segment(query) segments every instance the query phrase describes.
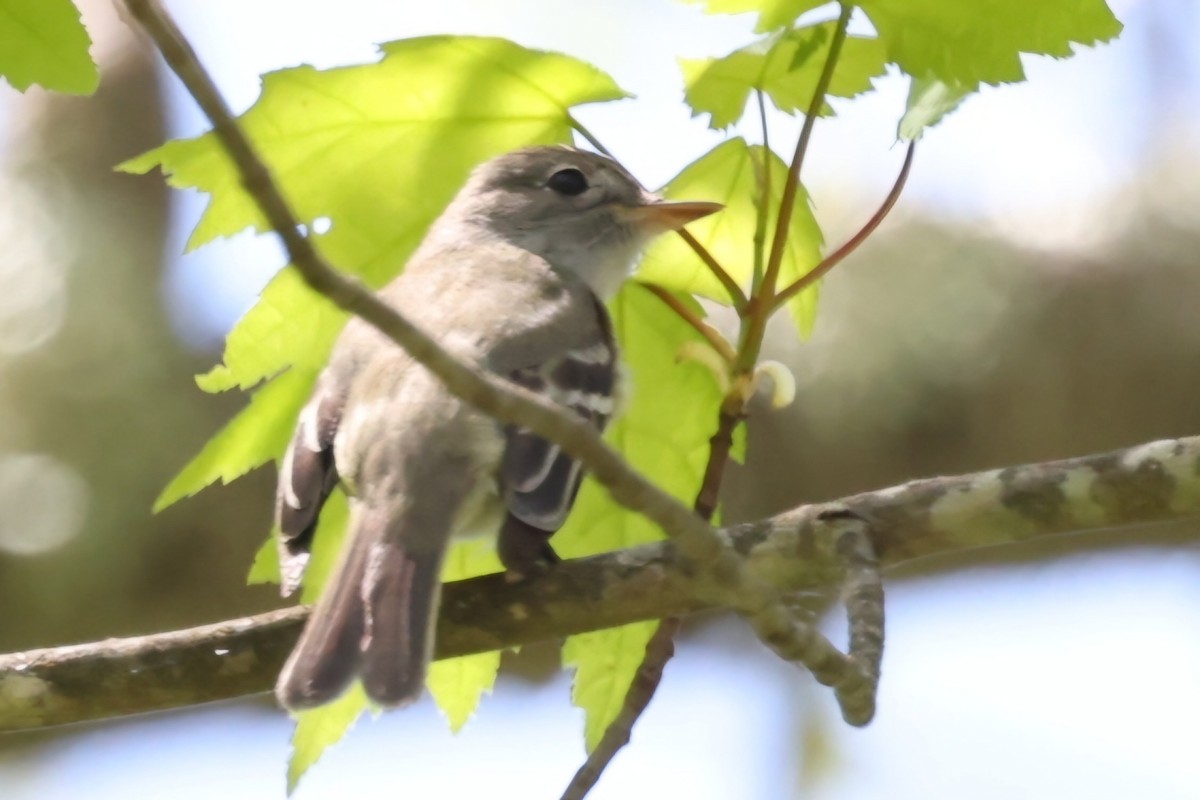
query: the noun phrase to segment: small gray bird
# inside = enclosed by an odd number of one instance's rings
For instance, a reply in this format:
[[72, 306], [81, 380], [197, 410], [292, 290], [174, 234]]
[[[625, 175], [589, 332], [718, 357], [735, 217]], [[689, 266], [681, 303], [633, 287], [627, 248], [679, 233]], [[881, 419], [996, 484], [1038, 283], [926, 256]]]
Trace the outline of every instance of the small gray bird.
[[[277, 697], [287, 709], [310, 708], [333, 700], [358, 676], [371, 700], [383, 706], [400, 706], [419, 698], [432, 651], [443, 557], [452, 534], [498, 530], [498, 552], [506, 569], [521, 576], [557, 559], [547, 540], [564, 523], [581, 482], [581, 466], [553, 444], [524, 429], [502, 425], [460, 400], [397, 345], [357, 318], [348, 323], [300, 418], [281, 467], [276, 506], [284, 595], [295, 590], [307, 563], [320, 509], [339, 479], [350, 498], [350, 529], [338, 563], [277, 683]], [[478, 167], [430, 231], [399, 277], [381, 291], [385, 300], [455, 354], [567, 407], [602, 430], [614, 412], [617, 351], [604, 303], [628, 277], [638, 252], [653, 236], [719, 210], [717, 203], [661, 201], [612, 160], [566, 147], [535, 147], [503, 155]]]

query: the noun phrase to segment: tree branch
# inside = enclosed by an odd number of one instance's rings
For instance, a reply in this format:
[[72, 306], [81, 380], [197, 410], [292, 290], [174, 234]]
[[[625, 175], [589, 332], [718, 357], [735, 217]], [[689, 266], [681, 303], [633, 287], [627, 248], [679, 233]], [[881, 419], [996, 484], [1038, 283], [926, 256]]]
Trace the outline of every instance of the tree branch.
[[192, 49], [157, 0], [124, 0], [125, 6], [155, 42], [163, 56], [214, 125], [214, 130], [240, 173], [243, 185], [282, 240], [294, 266], [308, 285], [341, 308], [360, 317], [404, 348], [414, 359], [435, 374], [453, 394], [497, 420], [524, 427], [553, 442], [582, 463], [620, 504], [647, 517], [676, 542], [680, 555], [696, 569], [693, 591], [712, 604], [735, 606], [762, 640], [780, 652], [796, 649], [806, 634], [777, 613], [782, 607], [781, 599], [769, 586], [749, 578], [738, 555], [725, 546], [711, 525], [628, 466], [618, 452], [608, 446], [589, 423], [549, 400], [457, 359], [357, 281], [342, 275], [326, 263], [300, 229], [298, 221]]
[[[832, 504], [804, 506], [769, 519], [725, 528], [720, 538], [744, 557], [748, 575], [784, 593], [828, 588], [843, 580], [843, 564], [818, 517], [831, 509], [848, 509], [871, 521], [875, 548], [885, 568], [920, 557], [1019, 542], [1068, 532], [1096, 531], [1200, 515], [1200, 436], [1151, 443], [1099, 455], [912, 482], [888, 489], [856, 495]], [[268, 690], [306, 615], [302, 609], [291, 609], [189, 630], [0, 656], [0, 731], [12, 731], [180, 707]], [[637, 621], [698, 612], [715, 607], [709, 599], [696, 597], [693, 573], [673, 541], [563, 563], [534, 580], [511, 584], [497, 574], [445, 586], [437, 636], [437, 657], [442, 658], [523, 644]], [[857, 634], [869, 641], [870, 631]]]

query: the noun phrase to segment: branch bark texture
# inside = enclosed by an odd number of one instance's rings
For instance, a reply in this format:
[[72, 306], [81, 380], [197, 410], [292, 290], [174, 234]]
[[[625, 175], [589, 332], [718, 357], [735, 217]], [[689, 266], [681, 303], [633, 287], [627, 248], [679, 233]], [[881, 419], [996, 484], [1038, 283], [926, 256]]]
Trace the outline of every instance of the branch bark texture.
[[[782, 593], [839, 586], [845, 566], [819, 517], [833, 509], [849, 509], [870, 521], [877, 556], [889, 567], [917, 558], [1073, 532], [1125, 528], [1133, 541], [1137, 525], [1200, 515], [1200, 436], [1155, 442], [1095, 456], [916, 481], [827, 504], [803, 506], [765, 520], [724, 528], [719, 536], [743, 557], [748, 575]], [[299, 631], [307, 611], [294, 608], [187, 630], [0, 656], [0, 731], [14, 731], [187, 706], [268, 691]], [[563, 563], [536, 579], [514, 584], [495, 574], [446, 586], [438, 631], [438, 659], [497, 649], [638, 621], [699, 612], [716, 607], [710, 598], [696, 596], [693, 568], [670, 541]]]

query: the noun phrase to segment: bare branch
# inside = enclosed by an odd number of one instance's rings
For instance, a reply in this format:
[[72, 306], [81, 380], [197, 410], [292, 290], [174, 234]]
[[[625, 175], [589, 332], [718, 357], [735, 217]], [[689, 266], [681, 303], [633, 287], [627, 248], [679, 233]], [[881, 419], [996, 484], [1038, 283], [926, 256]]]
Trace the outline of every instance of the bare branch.
[[778, 645], [777, 651], [789, 660], [803, 664], [821, 684], [833, 687], [844, 718], [850, 725], [865, 726], [873, 717], [883, 649], [884, 596], [881, 570], [871, 540], [869, 527], [865, 520], [847, 508], [835, 506], [819, 515], [817, 519], [831, 526], [822, 539], [831, 541], [845, 572], [841, 587], [850, 625], [850, 640], [847, 652], [843, 653], [819, 631], [815, 624], [798, 620], [795, 614], [784, 610], [777, 611], [779, 630], [794, 629], [797, 633]]
[[[844, 578], [834, 542], [819, 541], [830, 530], [817, 517], [831, 509], [846, 508], [868, 520], [881, 565], [888, 568], [915, 558], [1017, 542], [1069, 532], [1098, 531], [1200, 515], [1200, 437], [1160, 441], [1099, 455], [912, 482], [888, 489], [856, 495], [833, 504], [801, 507], [767, 520], [726, 528], [720, 536], [744, 557], [748, 574], [784, 593], [832, 587]], [[302, 610], [290, 610], [172, 633], [0, 656], [0, 731], [18, 730], [184, 706], [268, 690], [303, 621]], [[510, 585], [498, 574], [446, 586], [437, 637], [439, 658], [513, 646], [636, 621], [699, 612], [714, 605], [696, 596], [692, 576], [673, 541], [563, 563], [534, 580]], [[1136, 543], [1140, 531], [1127, 527], [1125, 543]]]

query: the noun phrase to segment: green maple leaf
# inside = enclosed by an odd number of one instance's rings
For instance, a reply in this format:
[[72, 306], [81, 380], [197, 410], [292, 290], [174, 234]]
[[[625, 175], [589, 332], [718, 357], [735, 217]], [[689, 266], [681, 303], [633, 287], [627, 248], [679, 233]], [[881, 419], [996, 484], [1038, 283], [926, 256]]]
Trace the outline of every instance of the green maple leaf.
[[737, 14], [751, 12], [757, 12], [759, 16], [755, 31], [761, 33], [791, 26], [801, 14], [831, 4], [829, 0], [685, 0], [691, 3], [704, 5], [706, 14]]
[[[753, 238], [756, 225], [761, 171], [765, 163], [770, 173], [771, 197], [768, 219], [776, 218], [788, 167], [779, 157], [759, 146], [751, 146], [738, 137], [720, 144], [687, 167], [666, 186], [662, 193], [669, 198], [700, 198], [725, 203], [724, 211], [691, 224], [687, 228], [742, 287], [750, 286], [754, 265]], [[663, 236], [649, 249], [637, 274], [646, 281], [678, 291], [704, 296], [728, 304], [728, 294], [699, 258], [678, 236]], [[823, 239], [808, 198], [801, 187], [795, 206], [779, 275], [781, 288], [802, 276], [820, 261]], [[788, 308], [802, 335], [809, 335], [815, 320], [818, 285], [814, 285], [789, 301]]]
[[98, 86], [99, 73], [89, 54], [90, 39], [80, 20], [79, 12], [69, 0], [0, 0], [0, 73], [13, 87], [22, 92], [35, 83], [47, 89], [73, 94], [92, 94]]
[[[570, 107], [627, 96], [608, 76], [589, 65], [563, 55], [530, 50], [501, 38], [434, 36], [384, 44], [380, 63], [319, 71], [307, 66], [265, 75], [262, 96], [240, 120], [299, 216], [306, 224], [323, 217], [331, 222], [327, 233], [314, 237], [321, 252], [333, 263], [377, 287], [396, 275], [431, 223], [462, 184], [473, 165], [520, 146], [570, 141]], [[312, 375], [323, 366], [346, 316], [304, 285], [293, 270], [279, 274], [228, 337], [224, 363], [198, 381], [208, 391], [250, 387], [285, 370]], [[195, 139], [172, 141], [121, 166], [139, 174], [160, 165], [174, 187], [200, 189], [211, 199], [189, 242], [189, 248], [249, 228], [268, 230], [223, 149], [210, 133]], [[194, 493], [214, 480], [238, 475], [281, 454], [287, 437], [261, 436], [251, 443], [232, 435], [209, 447], [170, 484], [157, 506]], [[310, 387], [297, 378], [292, 390], [256, 394], [257, 405], [243, 413], [255, 419], [292, 417]], [[239, 417], [231, 425], [242, 431], [251, 420]]]
[[922, 79], [912, 78], [905, 113], [899, 122], [897, 132], [900, 139], [908, 141], [919, 139], [925, 129], [937, 124], [947, 115], [956, 109], [973, 90], [961, 85], [951, 85], [935, 79]]
[[1041, 54], [1062, 58], [1073, 55], [1072, 43], [1090, 45], [1114, 38], [1123, 28], [1103, 0], [862, 0], [859, 5], [870, 19], [887, 48], [888, 59], [915, 78], [940, 80], [950, 85], [974, 90], [981, 83], [1021, 82], [1025, 77], [1020, 60], [1020, 53]]
[[[876, 29], [876, 45], [884, 51], [886, 62], [893, 63], [915, 80], [904, 119], [900, 123], [900, 138], [917, 139], [923, 129], [939, 121], [982, 83], [995, 84], [1025, 80], [1020, 54], [1037, 54], [1063, 58], [1073, 55], [1075, 45], [1092, 45], [1114, 39], [1123, 28], [1104, 0], [861, 0], [856, 4]], [[720, 59], [684, 62], [688, 102], [696, 113], [711, 113], [713, 128], [723, 128], [741, 117], [750, 88], [768, 89], [770, 79], [786, 74], [786, 59], [774, 51], [784, 47], [799, 15], [828, 4], [811, 0], [689, 0], [705, 4], [708, 13], [759, 13], [758, 32], [783, 31]], [[771, 98], [785, 111], [806, 108], [813, 93], [806, 78], [805, 91], [800, 91], [800, 79], [794, 78], [798, 91], [782, 103], [774, 93]], [[851, 50], [857, 37], [850, 36], [841, 60], [863, 59]], [[860, 66], [848, 69], [849, 74], [873, 76]]]
[[293, 434], [297, 415], [307, 399], [316, 378], [316, 371], [296, 369], [285, 374], [256, 391], [247, 406], [206, 443], [200, 452], [169, 482], [155, 502], [154, 511], [159, 511], [217, 481], [228, 483], [253, 469], [282, 454]]
[[[831, 44], [836, 23], [828, 22], [796, 29], [790, 29], [716, 59], [680, 60], [686, 85], [685, 98], [695, 114], [710, 113], [710, 128], [726, 128], [741, 118], [751, 91], [756, 88], [766, 93], [780, 110], [790, 113], [807, 109], [811, 102]], [[872, 89], [872, 78], [881, 75], [885, 68], [885, 48], [878, 39], [850, 35], [844, 42], [827, 94], [838, 97], [852, 97]], [[832, 114], [832, 109], [826, 104], [821, 113]]]
[[294, 791], [303, 775], [323, 754], [327, 747], [343, 738], [361, 715], [368, 704], [360, 683], [355, 682], [345, 694], [330, 704], [318, 708], [300, 712], [295, 715], [296, 723], [292, 740], [292, 750], [287, 772], [287, 790], [289, 795]]
[[610, 629], [596, 631], [571, 637], [563, 644], [562, 657], [564, 666], [575, 669], [571, 701], [585, 711], [585, 745], [588, 753], [595, 749], [609, 725], [615, 720], [623, 705], [625, 697], [645, 654], [646, 645], [656, 628], [655, 622], [641, 622]]
[[[438, 661], [431, 664], [426, 684], [453, 731], [458, 732], [473, 714], [483, 696], [491, 692], [500, 666], [501, 652], [493, 651]], [[356, 681], [344, 695], [330, 705], [298, 713], [288, 771], [288, 787], [291, 792], [309, 768], [317, 762], [327, 748], [342, 739], [359, 717], [371, 707], [360, 683]], [[314, 541], [314, 549], [304, 581], [303, 602], [315, 602], [335, 563], [344, 537], [347, 514], [346, 500], [340, 489], [332, 495], [323, 509]], [[491, 542], [483, 539], [468, 539], [454, 544], [447, 555], [442, 574], [443, 583], [498, 571], [501, 567]], [[251, 574], [251, 581], [278, 581], [278, 564], [274, 541], [267, 541]]]
[[[452, 731], [457, 733], [475, 712], [483, 696], [492, 692], [501, 659], [501, 651], [492, 651], [437, 661], [431, 664], [426, 684], [438, 706], [446, 717]], [[462, 580], [503, 570], [492, 542], [489, 538], [476, 538], [456, 543], [447, 555], [442, 574], [443, 582]]]

